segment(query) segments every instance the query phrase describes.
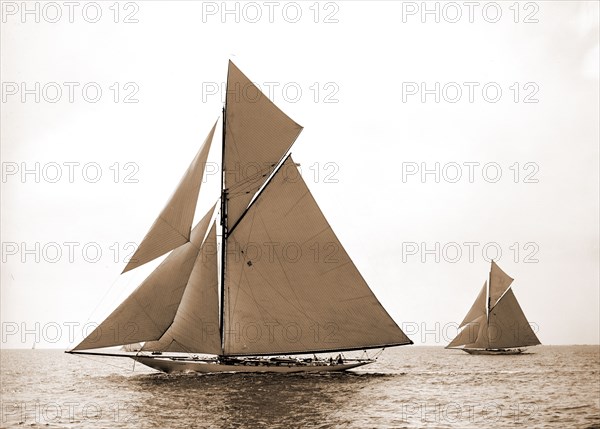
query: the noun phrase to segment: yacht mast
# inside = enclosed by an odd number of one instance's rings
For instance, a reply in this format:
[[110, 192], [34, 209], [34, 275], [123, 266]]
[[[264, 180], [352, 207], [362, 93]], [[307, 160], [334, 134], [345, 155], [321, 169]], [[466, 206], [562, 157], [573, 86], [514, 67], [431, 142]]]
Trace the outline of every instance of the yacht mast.
[[223, 115], [222, 126], [222, 141], [221, 180], [221, 207], [220, 214], [221, 236], [221, 263], [220, 286], [220, 324], [219, 324], [221, 343], [221, 350], [224, 351], [224, 290], [226, 253], [227, 223], [227, 191], [225, 188], [225, 145], [226, 123], [226, 107], [227, 103], [226, 101], [222, 111]]

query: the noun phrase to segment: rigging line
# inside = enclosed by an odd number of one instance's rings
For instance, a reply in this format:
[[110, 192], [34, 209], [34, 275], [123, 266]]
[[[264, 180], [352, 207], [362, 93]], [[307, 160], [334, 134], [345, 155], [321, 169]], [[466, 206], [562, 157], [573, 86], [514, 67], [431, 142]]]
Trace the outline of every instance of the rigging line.
[[259, 310], [263, 310], [259, 313], [264, 324], [266, 324], [266, 320], [263, 316], [265, 313], [273, 319], [277, 320], [268, 310], [268, 309], [264, 307], [259, 303], [254, 294], [251, 283], [248, 281], [248, 277], [246, 272], [242, 272], [246, 280], [246, 284], [249, 291], [243, 290], [240, 291], [248, 296], [249, 296]]
[[[305, 316], [309, 320], [316, 323], [317, 321], [313, 318], [308, 315], [301, 307], [297, 307], [294, 303], [287, 299], [287, 297], [281, 293], [281, 291], [271, 283], [255, 265], [252, 265], [258, 274], [269, 288], [297, 311]], [[263, 309], [266, 313], [270, 314], [256, 299], [253, 294], [239, 288], [240, 292], [244, 293], [251, 298], [254, 303], [259, 307]], [[245, 277], [247, 281], [249, 289], [251, 289], [250, 283], [247, 276], [246, 272], [242, 269], [242, 273]], [[272, 317], [275, 319], [275, 317], [271, 316]]]
[[104, 366], [105, 365], [112, 366], [121, 370], [129, 370], [129, 366], [126, 367], [113, 364], [110, 363], [105, 360], [107, 359], [96, 359], [87, 355], [80, 354], [76, 354], [76, 356], [83, 359], [87, 359], [96, 363], [100, 364]]
[[247, 189], [249, 189], [261, 180], [266, 175], [260, 174], [263, 172], [259, 172], [254, 175], [250, 176], [235, 183], [228, 187], [228, 191], [234, 194], [240, 195], [241, 194], [245, 194]]
[[[278, 295], [298, 312], [303, 314], [306, 318], [314, 322], [317, 322], [312, 318], [305, 312], [303, 308], [299, 307], [283, 295], [280, 290], [271, 283], [256, 266], [253, 266], [258, 274], [269, 287], [272, 291]], [[241, 291], [250, 297], [257, 307], [263, 309], [265, 313], [269, 314], [272, 318], [278, 320], [274, 317], [273, 317], [267, 309], [261, 305], [255, 297], [250, 283], [247, 276], [246, 271], [243, 271], [245, 277], [247, 281], [248, 287], [251, 293], [249, 293], [243, 290]], [[286, 273], [282, 270], [289, 283]]]
[[[98, 302], [96, 306], [92, 311], [86, 320], [84, 324], [85, 326], [89, 322], [92, 316], [98, 309], [104, 300], [105, 300], [109, 293], [112, 289], [119, 279], [121, 277], [116, 277], [118, 278], [115, 278], [110, 286], [106, 291], [102, 298]], [[74, 338], [69, 344], [70, 347], [75, 340]]]
[[[349, 264], [352, 264], [352, 261], [348, 256], [346, 261], [342, 263], [336, 263], [335, 266], [334, 266], [327, 270], [323, 271], [323, 274], [327, 274], [333, 271], [340, 269]], [[364, 279], [361, 274], [361, 277], [364, 283], [368, 286], [368, 285]], [[370, 293], [373, 294], [373, 293], [369, 286]], [[357, 272], [358, 270], [355, 265], [354, 268], [355, 268]], [[359, 274], [360, 276], [360, 272], [358, 272]]]
[[[173, 342], [178, 344], [184, 351], [184, 353], [186, 353], [192, 358], [195, 353], [191, 351], [190, 350], [189, 348], [185, 347], [185, 345], [173, 338], [172, 340], [172, 344]], [[170, 344], [169, 345], [170, 347]]]
[[[190, 240], [191, 230], [191, 225], [190, 225], [187, 237], [179, 232], [175, 227], [160, 215], [156, 218], [161, 220], [168, 225], [171, 229], [177, 233], [182, 237], [186, 239], [186, 241], [189, 241]], [[150, 227], [152, 228], [152, 227], [154, 224]]]
[[[84, 324], [85, 325], [90, 321], [93, 315], [98, 309], [103, 302], [104, 302], [108, 295], [112, 290], [121, 277], [120, 275], [115, 278], [110, 286], [106, 291], [103, 296], [98, 302], [95, 307], [89, 315]], [[130, 277], [126, 280], [126, 284], [123, 289], [127, 289], [127, 288], [131, 282], [131, 276], [127, 276]], [[69, 347], [74, 343], [75, 339], [73, 337], [73, 340], [69, 342]], [[110, 317], [108, 316], [113, 313], [111, 312], [105, 317]], [[130, 292], [133, 293], [137, 288]], [[81, 340], [82, 342], [85, 338]]]
[[[231, 125], [226, 117], [227, 109], [226, 111], [227, 105], [227, 100], [225, 100], [225, 110], [224, 108], [225, 113], [224, 117], [225, 127], [225, 135], [223, 147], [223, 152], [225, 152], [225, 144], [229, 148], [233, 149], [238, 159], [242, 159], [241, 158], [236, 140], [235, 135], [232, 130]], [[228, 169], [224, 162], [222, 166], [224, 177], [226, 177], [226, 173]], [[223, 161], [224, 161], [225, 157], [223, 154]]]
[[490, 311], [494, 309], [500, 302], [512, 287], [513, 283], [512, 281], [511, 283], [508, 287], [503, 293], [496, 301], [496, 302], [490, 309]]
[[231, 192], [240, 192], [259, 182], [262, 178], [267, 177], [271, 174], [276, 167], [277, 163], [270, 163], [270, 165], [243, 179], [237, 182], [228, 188]]
[[[230, 187], [230, 190], [238, 190], [235, 188], [242, 189], [245, 187], [249, 187], [263, 178], [269, 176], [276, 166], [276, 163], [269, 163], [268, 166], [265, 166], [259, 169], [254, 173], [242, 178]], [[251, 160], [248, 164], [253, 165]]]
[[[252, 289], [251, 282], [247, 281], [249, 292], [244, 290], [240, 291], [250, 297], [253, 302], [254, 302], [258, 309], [262, 310], [261, 314], [261, 318], [263, 322], [266, 326], [270, 326], [268, 322], [264, 317], [265, 313], [278, 323], [282, 328], [284, 325], [280, 320], [272, 315], [266, 308], [259, 304], [259, 303], [255, 297]], [[300, 340], [294, 342], [304, 347], [307, 351], [309, 348], [305, 343]], [[259, 274], [272, 289], [274, 289], [270, 283], [264, 278], [258, 269], [257, 271]], [[307, 315], [305, 317], [315, 323], [318, 323]], [[290, 302], [284, 297], [284, 301], [285, 300], [293, 306], [295, 305]], [[247, 280], [247, 275], [245, 275], [245, 276]]]
[[[331, 230], [334, 237], [335, 238], [337, 239], [337, 237], [333, 231], [331, 227], [328, 223], [326, 223], [326, 227], [322, 229], [316, 233], [306, 239], [302, 244], [305, 244], [319, 236], [325, 232], [329, 230]], [[337, 241], [339, 242], [339, 238]], [[340, 245], [341, 247], [341, 243], [340, 241]]]
[[[211, 212], [212, 211], [213, 213], [208, 220], [206, 229], [203, 236], [199, 246], [196, 246], [191, 240], [191, 233], [190, 235], [190, 239], [189, 243], [191, 243], [200, 253], [200, 251], [206, 240], [210, 232], [211, 227], [212, 228], [211, 224], [215, 222], [216, 222], [215, 215], [215, 209], [219, 200], [220, 199], [217, 199], [212, 207], [205, 215]], [[197, 225], [201, 222], [199, 221], [194, 227], [199, 226]]]
[[[258, 273], [265, 282], [270, 288], [272, 290], [280, 296], [286, 302], [294, 309], [304, 316], [308, 320], [318, 325], [318, 321], [312, 317], [308, 314], [306, 312], [302, 307], [298, 307], [278, 291], [262, 274], [259, 269], [257, 271]], [[280, 322], [278, 318], [274, 317], [265, 309], [265, 312], [268, 314], [281, 325], [283, 326], [283, 323]], [[263, 308], [256, 300], [252, 294], [251, 297], [257, 306]], [[308, 349], [308, 347], [302, 341], [297, 342]]]
[[250, 210], [257, 202], [272, 181], [282, 168], [285, 163], [287, 159], [291, 157], [291, 153], [290, 153], [279, 161], [279, 164], [269, 178], [263, 185], [261, 189], [256, 193], [254, 197], [246, 208], [241, 214], [237, 220], [234, 224], [229, 230], [230, 235], [240, 223]]
[[[230, 326], [231, 324], [231, 316], [235, 313], [237, 306], [237, 293], [236, 296], [235, 301], [231, 309], [230, 288], [227, 288], [228, 308], [228, 319], [227, 321]], [[239, 276], [237, 280], [237, 284], [238, 286], [237, 290], [239, 293], [239, 286], [241, 282], [241, 278], [243, 274], [243, 270], [240, 270]], [[236, 245], [240, 245], [240, 251], [241, 249], [241, 245], [239, 241], [233, 237], [232, 239]], [[254, 220], [254, 215], [253, 213], [250, 227], [252, 227]], [[232, 236], [230, 230], [227, 235], [227, 239]], [[246, 263], [246, 255], [242, 251], [243, 258]], [[251, 228], [246, 241], [247, 242], [249, 241]], [[225, 337], [224, 332], [222, 337]], [[224, 313], [224, 308], [223, 311]]]
[[[157, 340], [159, 340], [167, 331], [173, 323], [177, 310], [176, 310], [172, 320], [167, 328], [163, 330], [158, 325], [157, 323], [140, 302], [133, 294], [129, 296], [132, 298], [132, 299], [138, 306], [141, 311], [152, 324], [156, 330], [162, 332]], [[178, 310], [182, 298], [186, 288], [189, 282], [189, 278], [191, 275], [191, 269], [187, 279], [185, 285], [175, 289], [171, 293], [171, 295], [178, 290], [183, 289], [183, 292], [181, 293], [181, 297], [176, 304], [171, 305], [163, 307], [164, 309], [172, 307], [176, 305]], [[193, 258], [195, 263], [195, 261], [199, 252], [196, 253], [195, 257], [191, 257], [186, 259], [182, 265], [186, 265], [184, 264]], [[143, 285], [145, 281], [137, 288], [136, 287], [136, 292]], [[192, 268], [193, 271], [193, 265]]]
[[306, 189], [305, 191], [297, 200], [283, 215], [283, 217], [287, 217], [287, 215], [293, 211], [297, 206], [306, 196], [310, 194], [310, 192], [308, 188], [304, 182], [305, 188]]

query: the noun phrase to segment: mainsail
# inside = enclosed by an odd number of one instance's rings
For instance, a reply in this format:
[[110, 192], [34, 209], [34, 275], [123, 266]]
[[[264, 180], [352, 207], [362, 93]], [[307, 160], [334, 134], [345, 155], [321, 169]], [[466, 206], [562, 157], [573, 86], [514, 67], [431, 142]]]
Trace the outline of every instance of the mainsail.
[[484, 349], [499, 349], [530, 346], [541, 344], [539, 340], [535, 334], [517, 301], [513, 291], [510, 287], [513, 279], [501, 270], [496, 263], [492, 260], [489, 283], [485, 283], [475, 302], [458, 328], [463, 328], [454, 339], [448, 344], [447, 348]]
[[347, 254], [316, 203], [290, 156], [285, 161], [239, 223], [230, 233], [228, 240], [225, 285], [225, 353], [229, 355], [253, 355], [279, 353], [303, 353], [319, 351], [359, 349], [411, 343], [379, 303]]
[[124, 272], [137, 267], [170, 251], [166, 258], [117, 309], [73, 350], [81, 350], [144, 342], [142, 351], [183, 352], [236, 356], [308, 353], [376, 348], [412, 343], [383, 308], [346, 252], [315, 201], [290, 155], [284, 157], [302, 129], [270, 101], [234, 64], [230, 62], [223, 131], [221, 217], [221, 252], [217, 248], [217, 228], [212, 207], [190, 232], [206, 161], [216, 125], [212, 129], [169, 202], [152, 227]]

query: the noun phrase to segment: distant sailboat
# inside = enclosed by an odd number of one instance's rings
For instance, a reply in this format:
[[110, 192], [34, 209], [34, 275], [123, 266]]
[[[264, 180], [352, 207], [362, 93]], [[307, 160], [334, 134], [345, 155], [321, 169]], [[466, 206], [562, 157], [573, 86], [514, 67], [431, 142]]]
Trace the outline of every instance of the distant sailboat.
[[514, 295], [511, 286], [513, 279], [503, 272], [496, 263], [492, 261], [490, 274], [473, 305], [458, 328], [462, 329], [446, 348], [457, 348], [471, 354], [502, 355], [519, 354], [526, 350], [522, 348], [541, 344], [531, 327]]
[[[229, 62], [226, 99], [222, 128], [222, 167], [220, 209], [221, 244], [217, 248], [216, 204], [191, 228], [209, 150], [217, 123], [211, 130], [168, 203], [152, 226], [123, 272], [132, 270], [166, 253], [172, 252], [113, 313], [69, 353], [130, 357], [146, 365], [166, 372], [179, 371], [215, 372], [285, 372], [340, 371], [371, 363], [372, 359], [346, 359], [340, 352], [413, 344], [383, 308], [343, 248], [315, 201], [290, 155], [286, 155], [302, 129], [262, 93], [233, 63]], [[144, 342], [140, 352], [110, 351], [105, 348]], [[334, 358], [319, 358], [316, 353], [340, 353]], [[309, 355], [298, 359], [289, 355]]]

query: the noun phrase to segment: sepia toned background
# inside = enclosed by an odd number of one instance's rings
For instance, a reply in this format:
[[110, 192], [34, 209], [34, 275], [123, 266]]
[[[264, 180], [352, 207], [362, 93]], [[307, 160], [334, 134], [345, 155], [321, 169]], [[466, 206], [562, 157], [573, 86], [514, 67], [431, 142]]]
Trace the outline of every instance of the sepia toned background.
[[[207, 132], [221, 113], [228, 59], [233, 61], [283, 110], [305, 128], [294, 146], [294, 160], [301, 164], [303, 177], [350, 256], [388, 312], [416, 344], [446, 345], [487, 277], [491, 257], [514, 279], [514, 292], [543, 344], [595, 344], [599, 343], [598, 118], [598, 2], [479, 2], [471, 8], [460, 2], [393, 2], [173, 2], [153, 2], [81, 2], [72, 7], [60, 2], [2, 2], [1, 55], [2, 264], [1, 285], [2, 347], [68, 347], [81, 337], [85, 322], [100, 322], [157, 264], [120, 276], [125, 262], [167, 200]], [[199, 201], [199, 213], [218, 197], [220, 152], [212, 150], [206, 180], [214, 194]]]

